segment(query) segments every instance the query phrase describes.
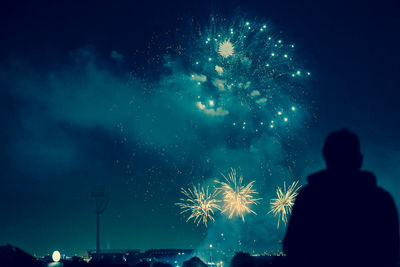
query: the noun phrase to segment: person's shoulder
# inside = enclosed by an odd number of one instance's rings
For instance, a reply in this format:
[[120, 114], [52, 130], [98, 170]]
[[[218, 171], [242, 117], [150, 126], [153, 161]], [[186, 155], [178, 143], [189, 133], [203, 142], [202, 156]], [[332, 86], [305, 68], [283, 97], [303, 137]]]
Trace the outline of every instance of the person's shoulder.
[[383, 188], [379, 186], [376, 186], [375, 190], [376, 194], [377, 197], [384, 201], [389, 202], [393, 202], [393, 198], [389, 192]]
[[329, 175], [328, 174], [327, 170], [320, 170], [320, 171], [310, 174], [307, 178], [308, 183], [308, 187], [312, 186], [313, 184], [318, 183], [325, 180], [323, 179], [325, 178]]
[[319, 171], [321, 172], [314, 173], [308, 176], [307, 181], [309, 182], [304, 185], [302, 185], [298, 193], [297, 198], [297, 199], [306, 197], [312, 195], [314, 191], [317, 188], [313, 188], [319, 183], [321, 177], [324, 176], [324, 171]]
[[384, 201], [389, 202], [393, 202], [393, 199], [391, 195], [388, 191], [381, 187], [377, 185], [377, 180], [375, 176], [372, 172], [366, 171], [361, 171], [360, 174], [365, 184], [369, 185], [370, 187], [374, 192], [376, 197], [381, 200]]
[[328, 174], [327, 170], [323, 170], [310, 174], [307, 178], [307, 185], [304, 186], [302, 191], [307, 192], [312, 191], [321, 187], [325, 187], [325, 184], [330, 181], [327, 179], [329, 176], [329, 172]]
[[364, 184], [368, 186], [376, 187], [377, 186], [377, 182], [376, 177], [372, 172], [368, 171], [361, 170], [363, 171], [359, 171], [358, 176], [358, 180]]

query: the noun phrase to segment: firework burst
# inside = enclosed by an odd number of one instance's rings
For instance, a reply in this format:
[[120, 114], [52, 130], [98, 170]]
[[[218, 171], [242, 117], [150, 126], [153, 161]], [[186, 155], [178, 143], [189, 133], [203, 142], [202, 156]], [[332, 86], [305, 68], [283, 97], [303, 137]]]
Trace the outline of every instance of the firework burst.
[[244, 222], [244, 215], [247, 213], [257, 214], [249, 207], [253, 204], [257, 205], [259, 200], [262, 198], [257, 199], [253, 197], [257, 193], [253, 187], [255, 181], [252, 181], [244, 187], [243, 182], [243, 175], [238, 175], [236, 169], [231, 169], [227, 178], [223, 173], [222, 175], [226, 181], [221, 182], [219, 181], [215, 181], [221, 186], [217, 189], [222, 192], [224, 205], [223, 206], [222, 213], [227, 213], [230, 219], [234, 216], [240, 216]]
[[226, 58], [233, 55], [234, 51], [234, 47], [232, 43], [228, 40], [221, 43], [220, 43], [218, 52], [222, 57]]
[[181, 191], [184, 196], [185, 197], [180, 199], [181, 203], [175, 203], [182, 209], [181, 214], [186, 213], [190, 213], [190, 215], [186, 221], [193, 219], [197, 226], [202, 222], [207, 228], [207, 220], [215, 221], [213, 216], [215, 210], [220, 210], [218, 203], [220, 201], [215, 199], [218, 193], [217, 191], [210, 193], [208, 187], [204, 188], [199, 185], [197, 187], [193, 186], [193, 189], [186, 190], [182, 187]]
[[271, 210], [267, 213], [273, 213], [275, 217], [278, 217], [278, 223], [277, 227], [279, 228], [279, 224], [282, 219], [286, 226], [288, 219], [288, 215], [290, 215], [296, 198], [298, 194], [298, 190], [302, 187], [298, 186], [298, 181], [291, 183], [290, 187], [286, 188], [286, 183], [284, 182], [283, 190], [278, 186], [276, 191], [277, 195], [277, 198], [271, 199], [270, 203], [271, 205]]
[[298, 63], [295, 53], [295, 45], [280, 37], [270, 24], [253, 21], [248, 21], [236, 16], [231, 20], [212, 16], [209, 27], [198, 30], [186, 51], [179, 56], [186, 61], [184, 66], [188, 66], [196, 90], [192, 90], [195, 104], [199, 107], [199, 111], [211, 117], [220, 117], [222, 121], [230, 124], [234, 128], [258, 133], [279, 131], [293, 127], [301, 120], [302, 116], [298, 116], [302, 110], [306, 110], [307, 105], [304, 99], [306, 81], [311, 74]]

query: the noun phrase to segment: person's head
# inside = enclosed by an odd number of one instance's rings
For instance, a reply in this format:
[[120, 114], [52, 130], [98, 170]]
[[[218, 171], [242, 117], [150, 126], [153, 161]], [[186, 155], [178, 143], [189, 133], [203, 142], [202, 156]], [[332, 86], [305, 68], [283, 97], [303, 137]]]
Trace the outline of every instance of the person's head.
[[328, 170], [337, 171], [355, 171], [361, 169], [363, 157], [360, 151], [360, 145], [358, 136], [346, 129], [343, 129], [339, 131], [333, 132], [326, 137], [325, 143], [323, 149], [323, 156], [325, 160], [326, 164]]

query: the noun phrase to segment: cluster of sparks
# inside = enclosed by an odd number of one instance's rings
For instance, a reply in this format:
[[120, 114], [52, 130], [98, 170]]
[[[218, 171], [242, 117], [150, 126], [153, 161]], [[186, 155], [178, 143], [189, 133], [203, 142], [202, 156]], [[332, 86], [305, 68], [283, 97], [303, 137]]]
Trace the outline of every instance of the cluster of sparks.
[[[216, 211], [220, 211], [231, 219], [234, 217], [241, 217], [244, 223], [244, 216], [249, 213], [257, 215], [250, 207], [258, 204], [261, 198], [254, 198], [257, 192], [254, 188], [254, 180], [246, 185], [243, 184], [243, 175], [238, 173], [233, 167], [227, 176], [223, 175], [224, 181], [215, 180], [219, 187], [214, 187], [214, 192], [210, 192], [208, 187], [204, 188], [199, 186], [186, 190], [182, 187], [181, 192], [186, 197], [179, 200], [183, 202], [175, 203], [182, 209], [181, 214], [186, 213], [190, 214], [186, 221], [193, 219], [198, 226], [201, 221], [207, 228], [207, 221], [215, 222], [214, 215]], [[280, 220], [286, 225], [299, 190], [302, 186], [298, 186], [298, 181], [295, 181], [287, 188], [285, 181], [282, 189], [279, 185], [276, 190], [277, 198], [270, 199], [271, 208], [268, 213], [272, 213], [278, 220], [277, 226], [279, 229]], [[221, 192], [222, 200], [216, 198]], [[222, 201], [222, 207], [220, 204]]]
[[[214, 189], [214, 192], [210, 193], [207, 186], [206, 190], [198, 185], [197, 189], [194, 185], [192, 189], [185, 190], [183, 187], [180, 192], [186, 197], [179, 200], [183, 202], [175, 203], [182, 209], [181, 214], [189, 212], [190, 214], [186, 221], [193, 219], [198, 226], [201, 221], [206, 227], [208, 220], [215, 221], [213, 214], [218, 210], [228, 215], [231, 220], [235, 216], [240, 216], [244, 222], [244, 215], [248, 213], [257, 214], [251, 209], [251, 205], [258, 204], [259, 199], [253, 197], [257, 193], [253, 187], [254, 181], [251, 182], [245, 186], [243, 184], [243, 175], [237, 175], [237, 171], [232, 168], [227, 177], [222, 174], [225, 179], [225, 182], [215, 181], [221, 186]], [[219, 204], [220, 200], [216, 199], [220, 192], [222, 192], [222, 208]]]
[[277, 226], [279, 229], [279, 222], [282, 221], [286, 225], [288, 221], [288, 217], [291, 213], [296, 198], [298, 194], [298, 190], [302, 187], [298, 185], [298, 181], [291, 184], [287, 189], [285, 182], [282, 190], [278, 185], [276, 192], [278, 198], [271, 199], [271, 209], [269, 213], [273, 213], [275, 217], [278, 217], [278, 222]]
[[233, 169], [228, 173], [228, 177], [222, 174], [225, 179], [223, 182], [217, 181], [220, 185], [218, 190], [222, 191], [223, 197], [223, 203], [224, 201], [222, 212], [229, 214], [230, 219], [235, 215], [240, 216], [244, 222], [244, 215], [247, 213], [251, 213], [256, 214], [250, 207], [254, 204], [258, 204], [259, 199], [254, 198], [254, 195], [257, 193], [253, 187], [255, 181], [252, 181], [245, 186], [243, 183], [243, 175], [240, 174], [238, 179], [237, 170]]
[[199, 186], [197, 187], [193, 186], [193, 189], [186, 190], [182, 188], [181, 191], [185, 198], [181, 198], [182, 203], [175, 203], [182, 209], [181, 214], [189, 212], [190, 214], [186, 221], [193, 219], [198, 226], [201, 221], [207, 228], [207, 220], [215, 221], [213, 216], [215, 211], [220, 209], [218, 202], [220, 201], [215, 199], [217, 193], [215, 190], [213, 193], [209, 192], [208, 187], [204, 188]]
[[[225, 41], [221, 43], [220, 43], [218, 52], [222, 57], [226, 58], [233, 55], [234, 51], [234, 47], [232, 43], [228, 40]], [[220, 68], [222, 69], [221, 66]]]
[[[288, 127], [291, 120], [295, 118], [296, 114], [304, 104], [301, 99], [304, 94], [303, 85], [310, 72], [305, 70], [296, 63], [294, 53], [295, 44], [285, 42], [279, 38], [270, 25], [247, 21], [237, 18], [229, 23], [225, 20], [212, 18], [210, 28], [204, 30], [197, 36], [192, 48], [187, 55], [192, 68], [191, 78], [199, 89], [194, 96], [196, 106], [205, 114], [214, 117], [222, 117], [234, 127], [261, 133], [275, 129], [277, 126]], [[243, 118], [246, 113], [246, 119]]]

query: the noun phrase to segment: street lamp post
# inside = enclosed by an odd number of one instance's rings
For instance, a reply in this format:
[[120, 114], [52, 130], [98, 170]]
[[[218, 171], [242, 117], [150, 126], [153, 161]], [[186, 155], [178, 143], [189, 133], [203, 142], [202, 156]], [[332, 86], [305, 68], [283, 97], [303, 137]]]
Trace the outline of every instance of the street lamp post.
[[209, 245], [210, 249], [210, 263], [212, 263], [212, 246], [213, 248], [212, 244]]

